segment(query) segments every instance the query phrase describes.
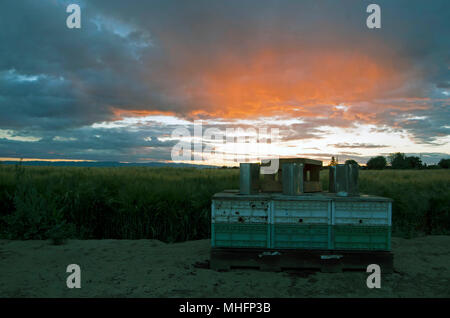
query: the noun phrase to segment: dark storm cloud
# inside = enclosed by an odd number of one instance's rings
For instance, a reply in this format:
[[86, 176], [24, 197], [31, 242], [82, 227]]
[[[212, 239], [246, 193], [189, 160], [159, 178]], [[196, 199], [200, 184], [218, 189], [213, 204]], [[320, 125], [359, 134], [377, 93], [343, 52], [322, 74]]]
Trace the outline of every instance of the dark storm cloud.
[[322, 130], [318, 129], [314, 123], [304, 123], [300, 124], [295, 124], [285, 127], [279, 127], [281, 132], [281, 137], [283, 141], [292, 141], [304, 139], [315, 138], [321, 138], [321, 134], [322, 135], [326, 133]]
[[[0, 23], [0, 39], [6, 44], [0, 52], [0, 95], [2, 99], [0, 110], [0, 126], [6, 128], [36, 127], [41, 129], [52, 128], [78, 127], [98, 121], [112, 118], [110, 105], [120, 106], [124, 104], [143, 102], [150, 94], [140, 82], [139, 76], [142, 65], [134, 53], [140, 50], [134, 47], [136, 33], [124, 38], [107, 29], [98, 30], [88, 13], [84, 16], [82, 30], [69, 30], [65, 25], [66, 14], [64, 5], [46, 1], [10, 1], [2, 7]], [[34, 80], [27, 78], [36, 76]]]
[[339, 144], [330, 145], [338, 148], [380, 148], [389, 147], [386, 145], [369, 144], [363, 143], [356, 143], [352, 144], [346, 143], [337, 143]]
[[449, 124], [450, 116], [450, 100], [439, 98], [414, 103], [408, 102], [393, 102], [392, 107], [388, 107], [382, 112], [375, 115], [378, 122], [398, 130], [400, 128], [410, 132], [418, 143], [436, 144], [435, 137], [442, 137], [450, 135], [450, 128]]
[[145, 129], [132, 131], [121, 128], [110, 129], [102, 128], [83, 128], [81, 129], [66, 130], [62, 136], [58, 135], [62, 131], [47, 131], [39, 141], [32, 142], [28, 141], [11, 140], [0, 138], [0, 152], [3, 157], [14, 157], [33, 158], [38, 157], [42, 159], [62, 159], [66, 158], [75, 159], [95, 160], [130, 161], [149, 161], [150, 158], [162, 160], [170, 160], [170, 153], [171, 149], [176, 142], [172, 140], [164, 141], [159, 140], [156, 136], [164, 135], [164, 131], [160, 129]]
[[[0, 129], [43, 138], [35, 143], [0, 139], [0, 157], [14, 154], [33, 157], [52, 152], [73, 158], [122, 158], [140, 158], [149, 144], [143, 141], [146, 136], [155, 137], [170, 134], [169, 127], [154, 132], [149, 126], [137, 133], [124, 129], [98, 131], [87, 127], [91, 124], [116, 119], [114, 109], [156, 111], [167, 111], [193, 119], [192, 110], [205, 109], [205, 117], [221, 117], [219, 106], [214, 105], [210, 91], [205, 88], [205, 79], [214, 78], [217, 61], [241, 67], [243, 76], [251, 69], [254, 56], [268, 48], [277, 48], [280, 58], [264, 75], [267, 82], [279, 80], [278, 69], [291, 71], [288, 66], [298, 57], [295, 53], [312, 50], [333, 52], [333, 48], [364, 51], [371, 59], [387, 61], [404, 80], [394, 87], [382, 82], [367, 101], [356, 100], [347, 112], [330, 111], [330, 105], [313, 103], [297, 113], [299, 117], [306, 117], [305, 123], [290, 126], [283, 140], [318, 138], [322, 132], [317, 126], [351, 127], [358, 121], [379, 124], [410, 131], [418, 142], [434, 143], [435, 137], [448, 135], [449, 101], [440, 91], [449, 88], [450, 76], [449, 1], [376, 1], [382, 7], [382, 29], [374, 31], [365, 27], [367, 1], [168, 1], [71, 1], [82, 5], [82, 30], [70, 30], [65, 27], [67, 1], [23, 1], [3, 2], [0, 15]], [[416, 107], [417, 103], [391, 102], [409, 98], [431, 98], [424, 107]], [[159, 150], [167, 156], [170, 145], [161, 144]], [[55, 136], [75, 141], [54, 141]], [[291, 105], [302, 106], [300, 102], [293, 100]], [[152, 149], [148, 156], [158, 156]]]

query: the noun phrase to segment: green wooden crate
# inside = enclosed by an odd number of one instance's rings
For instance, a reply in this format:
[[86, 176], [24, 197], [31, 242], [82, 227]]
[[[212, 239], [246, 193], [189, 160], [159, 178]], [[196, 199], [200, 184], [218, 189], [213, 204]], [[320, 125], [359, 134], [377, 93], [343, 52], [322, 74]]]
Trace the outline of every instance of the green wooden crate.
[[246, 248], [269, 248], [270, 240], [270, 231], [269, 224], [250, 224], [228, 223], [212, 223], [211, 234], [211, 243], [212, 247], [223, 247]]
[[334, 225], [332, 231], [332, 240], [334, 249], [371, 250], [391, 250], [391, 226], [368, 226], [346, 225]]
[[315, 225], [283, 224], [271, 224], [271, 248], [288, 249], [329, 249], [330, 240], [331, 226], [325, 224]]

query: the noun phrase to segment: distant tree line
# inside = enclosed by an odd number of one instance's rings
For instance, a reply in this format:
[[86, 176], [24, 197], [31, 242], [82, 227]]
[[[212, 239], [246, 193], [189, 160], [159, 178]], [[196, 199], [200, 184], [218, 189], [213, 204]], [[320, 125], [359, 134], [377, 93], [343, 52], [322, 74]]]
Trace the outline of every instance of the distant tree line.
[[[383, 169], [387, 168], [396, 169], [434, 169], [438, 168], [447, 169], [450, 167], [450, 159], [441, 159], [437, 165], [431, 165], [423, 164], [420, 158], [416, 156], [407, 156], [403, 153], [398, 152], [389, 155], [387, 159], [383, 156], [378, 156], [370, 158], [366, 165], [366, 169]], [[388, 160], [390, 165], [388, 167]]]

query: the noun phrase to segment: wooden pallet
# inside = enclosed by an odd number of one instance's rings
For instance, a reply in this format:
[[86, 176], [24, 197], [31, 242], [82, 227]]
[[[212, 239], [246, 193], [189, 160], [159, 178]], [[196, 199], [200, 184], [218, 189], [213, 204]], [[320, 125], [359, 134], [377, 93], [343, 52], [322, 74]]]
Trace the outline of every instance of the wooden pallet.
[[239, 248], [212, 248], [211, 253], [210, 268], [214, 270], [225, 271], [235, 268], [253, 268], [265, 271], [281, 271], [285, 269], [316, 269], [325, 272], [340, 272], [343, 270], [361, 270], [366, 271], [368, 264], [378, 264], [384, 274], [393, 272], [393, 253], [386, 251], [370, 251], [314, 250], [277, 250], [261, 249]]

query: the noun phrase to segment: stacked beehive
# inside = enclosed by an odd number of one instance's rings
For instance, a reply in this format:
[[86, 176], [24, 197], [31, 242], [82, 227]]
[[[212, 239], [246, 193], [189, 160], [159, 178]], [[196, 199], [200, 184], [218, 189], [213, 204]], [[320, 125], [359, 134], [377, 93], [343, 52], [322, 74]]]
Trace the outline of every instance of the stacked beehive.
[[289, 249], [293, 248], [316, 249], [331, 249], [330, 240], [331, 234], [330, 230], [331, 210], [332, 206], [331, 201], [328, 197], [321, 195], [308, 195], [296, 196], [276, 195], [272, 195], [270, 216], [271, 238], [271, 244], [269, 248]]
[[230, 191], [215, 194], [212, 201], [211, 234], [213, 247], [227, 247], [266, 248], [270, 246], [270, 229], [269, 225], [270, 197], [268, 194], [247, 195], [241, 195], [236, 191]]
[[357, 197], [344, 197], [334, 196], [332, 204], [332, 235], [334, 249], [359, 249], [382, 250], [390, 250], [391, 234], [391, 230], [392, 200], [385, 198], [365, 195]]
[[[227, 191], [214, 195], [212, 202], [212, 247], [268, 248], [273, 249], [310, 249], [333, 250], [390, 250], [390, 244], [392, 200], [380, 197], [357, 194], [357, 174], [354, 167], [341, 165], [330, 169], [330, 187], [334, 192], [297, 193], [302, 182], [316, 182], [308, 180], [293, 181], [283, 179], [282, 181], [298, 187], [294, 189], [281, 185], [285, 193], [273, 192], [269, 193], [255, 192], [255, 174], [259, 170], [245, 165], [241, 169], [246, 177], [241, 182], [244, 194], [237, 191]], [[289, 166], [300, 164], [292, 161], [283, 165], [283, 176], [286, 177]], [[296, 168], [288, 171], [296, 171]]]

